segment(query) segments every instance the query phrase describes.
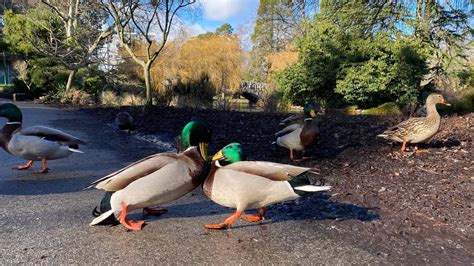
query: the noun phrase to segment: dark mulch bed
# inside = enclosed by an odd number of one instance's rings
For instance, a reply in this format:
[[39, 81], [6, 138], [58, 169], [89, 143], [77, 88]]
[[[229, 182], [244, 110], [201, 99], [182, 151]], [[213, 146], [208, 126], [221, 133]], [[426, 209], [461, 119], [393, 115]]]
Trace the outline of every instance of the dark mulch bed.
[[[305, 199], [302, 203], [315, 204], [319, 217], [306, 217], [304, 213], [307, 207], [292, 207], [297, 213], [290, 214], [302, 219], [319, 220], [332, 225], [325, 228], [333, 237], [353, 243], [383, 256], [420, 263], [447, 261], [462, 263], [474, 260], [474, 213], [473, 208], [474, 196], [474, 147], [473, 143], [474, 123], [474, 114], [459, 116], [443, 117], [440, 132], [423, 148], [430, 148], [431, 154], [400, 154], [398, 143], [394, 145], [375, 137], [387, 127], [401, 121], [401, 117], [347, 116], [336, 113], [325, 115], [321, 128], [322, 133], [320, 142], [310, 150], [311, 159], [293, 164], [315, 168], [332, 187], [331, 197], [321, 196]], [[139, 133], [160, 135], [172, 139], [192, 117], [208, 121], [213, 127], [214, 133], [210, 151], [215, 151], [231, 142], [243, 143], [249, 160], [266, 160], [289, 164], [288, 151], [273, 144], [275, 132], [279, 130], [279, 121], [287, 115], [258, 113], [154, 107], [146, 112], [141, 108], [104, 108], [84, 110], [100, 117], [110, 123], [119, 110], [127, 110], [136, 119]], [[281, 205], [273, 208], [288, 208]]]

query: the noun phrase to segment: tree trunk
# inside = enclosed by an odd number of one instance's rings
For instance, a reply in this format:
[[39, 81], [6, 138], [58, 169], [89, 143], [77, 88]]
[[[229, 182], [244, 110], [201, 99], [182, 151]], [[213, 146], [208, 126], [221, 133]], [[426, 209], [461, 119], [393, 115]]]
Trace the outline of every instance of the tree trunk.
[[68, 93], [69, 93], [73, 83], [75, 76], [77, 72], [77, 69], [73, 69], [69, 74], [68, 79], [64, 93], [64, 96], [68, 95]]
[[30, 92], [32, 91], [30, 85], [25, 81], [27, 80], [22, 80], [27, 87]]
[[152, 106], [153, 102], [152, 103], [153, 98], [152, 96], [151, 77], [151, 64], [146, 64], [143, 66], [144, 72], [145, 83], [146, 91], [146, 105], [148, 106]]
[[66, 36], [68, 39], [72, 37], [74, 29], [73, 27], [73, 23], [75, 15], [74, 13], [75, 9], [73, 6], [73, 1], [71, 0], [69, 0], [68, 7], [68, 12], [67, 16], [68, 16], [67, 20], [66, 31]]

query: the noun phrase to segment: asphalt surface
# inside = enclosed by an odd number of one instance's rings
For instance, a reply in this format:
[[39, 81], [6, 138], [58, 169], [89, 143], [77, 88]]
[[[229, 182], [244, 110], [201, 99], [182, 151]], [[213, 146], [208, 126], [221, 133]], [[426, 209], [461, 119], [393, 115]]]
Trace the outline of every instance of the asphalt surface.
[[[332, 225], [324, 220], [299, 219], [284, 212], [288, 205], [281, 204], [269, 210], [267, 220], [261, 224], [249, 224], [238, 220], [232, 229], [225, 231], [205, 231], [203, 224], [221, 222], [234, 211], [214, 204], [203, 195], [200, 188], [180, 199], [167, 205], [169, 212], [160, 216], [144, 216], [139, 212], [132, 214], [131, 219], [145, 219], [147, 225], [139, 232], [131, 232], [120, 226], [88, 226], [92, 219], [91, 211], [101, 199], [102, 191], [94, 190], [83, 190], [89, 183], [105, 175], [147, 155], [162, 151], [159, 147], [138, 139], [129, 133], [117, 131], [110, 125], [99, 123], [97, 119], [80, 112], [69, 111], [30, 103], [18, 103], [24, 114], [24, 125], [44, 125], [59, 129], [86, 140], [89, 145], [81, 147], [85, 154], [75, 154], [65, 159], [49, 162], [50, 173], [43, 175], [35, 175], [32, 170], [20, 171], [11, 169], [25, 162], [2, 151], [0, 155], [0, 263], [185, 263], [233, 263], [336, 264], [387, 263], [386, 259], [363, 248], [333, 238], [330, 233]], [[34, 169], [40, 168], [41, 163], [35, 163]]]

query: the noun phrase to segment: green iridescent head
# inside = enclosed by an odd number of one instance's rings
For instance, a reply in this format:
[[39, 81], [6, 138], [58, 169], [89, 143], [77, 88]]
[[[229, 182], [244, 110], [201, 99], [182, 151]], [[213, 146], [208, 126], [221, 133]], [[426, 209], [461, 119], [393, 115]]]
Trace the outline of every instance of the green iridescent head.
[[320, 112], [321, 108], [316, 102], [312, 101], [306, 103], [303, 110], [304, 112], [304, 117], [307, 118], [313, 118], [317, 116], [318, 112]]
[[0, 105], [0, 117], [4, 117], [8, 119], [8, 122], [22, 122], [22, 113], [20, 109], [15, 105], [11, 103], [5, 103]]
[[211, 138], [212, 134], [211, 129], [208, 123], [204, 121], [200, 120], [195, 120], [186, 124], [181, 133], [181, 145], [184, 150], [194, 146], [198, 147], [200, 151], [203, 158], [207, 160], [207, 148]]
[[227, 145], [213, 156], [212, 160], [214, 161], [218, 160], [219, 161], [221, 165], [225, 165], [245, 160], [245, 153], [244, 153], [242, 145], [238, 143], [232, 143]]

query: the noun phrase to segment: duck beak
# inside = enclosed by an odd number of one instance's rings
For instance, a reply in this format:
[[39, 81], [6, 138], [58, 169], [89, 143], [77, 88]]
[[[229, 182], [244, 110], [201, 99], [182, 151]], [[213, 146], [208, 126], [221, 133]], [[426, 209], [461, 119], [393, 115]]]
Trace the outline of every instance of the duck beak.
[[443, 100], [442, 104], [446, 105], [447, 106], [451, 106], [451, 104], [446, 102], [444, 99]]
[[218, 151], [212, 158], [212, 161], [220, 160], [224, 158], [223, 153], [222, 155], [222, 150]]
[[208, 143], [199, 143], [199, 148], [201, 155], [204, 160], [207, 160], [208, 158]]

